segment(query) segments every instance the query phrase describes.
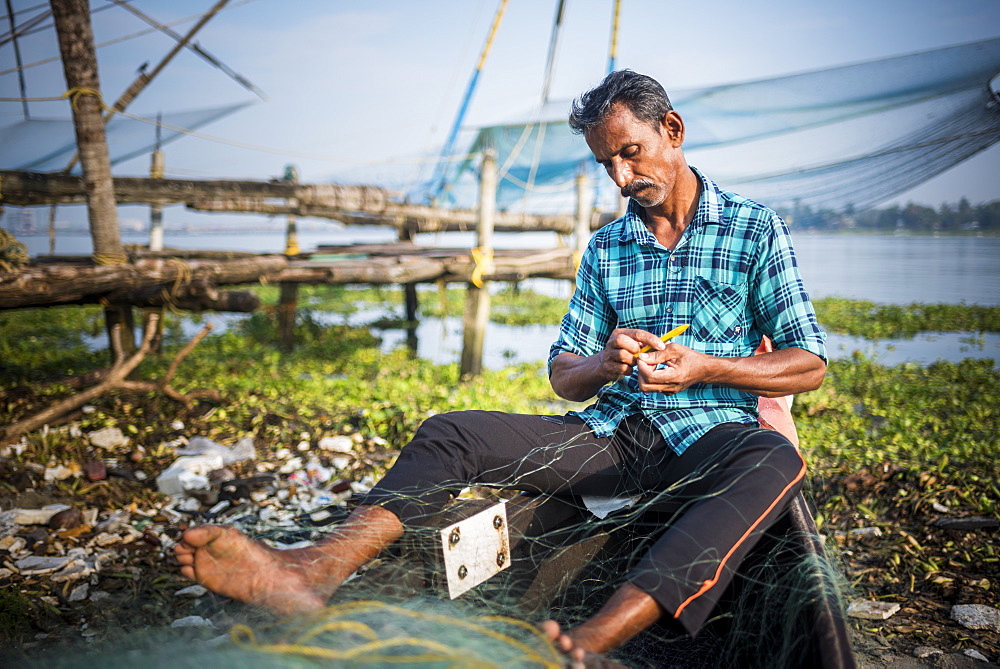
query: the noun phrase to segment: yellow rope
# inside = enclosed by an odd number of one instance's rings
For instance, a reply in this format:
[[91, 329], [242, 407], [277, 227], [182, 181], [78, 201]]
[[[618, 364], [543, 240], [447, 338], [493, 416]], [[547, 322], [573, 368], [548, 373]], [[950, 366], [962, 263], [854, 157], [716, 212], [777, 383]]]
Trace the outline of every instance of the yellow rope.
[[94, 252], [91, 257], [97, 265], [106, 266], [110, 266], [126, 264], [128, 261], [128, 256], [124, 253], [98, 253]]
[[108, 110], [99, 91], [91, 88], [83, 87], [75, 87], [66, 91], [61, 97], [70, 99], [73, 110], [78, 110], [78, 101], [81, 96], [88, 95], [96, 98], [99, 106], [103, 110]]
[[583, 254], [578, 251], [573, 251], [573, 270], [579, 273], [580, 269], [580, 263], [583, 262]]
[[478, 288], [483, 288], [484, 284], [483, 279], [483, 274], [493, 271], [493, 253], [492, 249], [484, 249], [481, 247], [474, 247], [471, 252], [475, 265], [472, 271], [470, 279], [473, 284]]
[[[547, 650], [550, 657], [545, 657], [536, 650], [506, 634], [491, 629], [481, 624], [447, 616], [412, 610], [376, 601], [358, 601], [329, 607], [308, 617], [303, 624], [319, 621], [315, 626], [302, 632], [290, 643], [263, 644], [258, 642], [253, 631], [245, 625], [234, 625], [229, 633], [233, 643], [242, 648], [278, 654], [290, 654], [329, 660], [357, 660], [395, 664], [426, 662], [454, 662], [462, 666], [496, 667], [497, 665], [484, 659], [470, 656], [467, 650], [456, 650], [438, 642], [414, 637], [397, 637], [379, 640], [374, 630], [364, 623], [342, 619], [347, 615], [386, 612], [421, 620], [441, 623], [468, 630], [504, 643], [522, 653], [525, 659], [548, 669], [556, 669], [562, 665], [562, 658], [541, 631], [523, 621], [502, 616], [486, 616], [475, 619], [484, 623], [500, 623], [526, 630], [540, 641]], [[343, 631], [366, 638], [367, 642], [346, 651], [305, 645], [306, 642], [328, 631]], [[424, 653], [407, 655], [383, 654], [387, 650], [406, 647], [424, 649]]]

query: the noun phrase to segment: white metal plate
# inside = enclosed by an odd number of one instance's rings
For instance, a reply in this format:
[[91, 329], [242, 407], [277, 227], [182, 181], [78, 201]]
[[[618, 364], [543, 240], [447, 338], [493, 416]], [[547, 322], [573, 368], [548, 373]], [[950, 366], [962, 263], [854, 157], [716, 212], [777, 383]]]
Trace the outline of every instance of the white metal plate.
[[509, 538], [506, 509], [506, 502], [500, 502], [443, 529], [440, 532], [449, 596], [454, 599], [510, 566]]

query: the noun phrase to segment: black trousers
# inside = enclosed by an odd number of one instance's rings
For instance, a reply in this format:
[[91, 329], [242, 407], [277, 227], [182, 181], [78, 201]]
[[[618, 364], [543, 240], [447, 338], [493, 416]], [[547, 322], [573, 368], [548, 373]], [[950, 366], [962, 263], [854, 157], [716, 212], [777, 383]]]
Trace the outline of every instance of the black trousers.
[[439, 509], [464, 487], [476, 483], [547, 494], [618, 496], [643, 494], [663, 496], [681, 507], [673, 522], [628, 574], [628, 581], [648, 593], [693, 636], [704, 623], [739, 565], [765, 529], [780, 515], [800, 489], [806, 467], [796, 448], [777, 432], [735, 422], [716, 426], [678, 457], [658, 432], [642, 415], [628, 416], [611, 437], [597, 437], [582, 420], [573, 416], [522, 415], [488, 411], [465, 411], [435, 415], [424, 422], [389, 472], [368, 494], [362, 504], [380, 505], [397, 515], [404, 526]]

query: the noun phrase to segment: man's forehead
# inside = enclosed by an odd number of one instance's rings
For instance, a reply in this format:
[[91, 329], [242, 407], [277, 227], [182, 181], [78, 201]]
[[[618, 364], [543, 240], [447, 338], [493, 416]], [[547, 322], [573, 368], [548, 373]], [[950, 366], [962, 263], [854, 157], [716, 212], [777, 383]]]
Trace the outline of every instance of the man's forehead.
[[629, 144], [641, 140], [643, 136], [647, 136], [655, 131], [651, 124], [637, 118], [629, 108], [623, 105], [616, 105], [607, 116], [584, 135], [585, 139], [592, 150], [599, 146], [604, 150], [609, 150], [616, 152]]

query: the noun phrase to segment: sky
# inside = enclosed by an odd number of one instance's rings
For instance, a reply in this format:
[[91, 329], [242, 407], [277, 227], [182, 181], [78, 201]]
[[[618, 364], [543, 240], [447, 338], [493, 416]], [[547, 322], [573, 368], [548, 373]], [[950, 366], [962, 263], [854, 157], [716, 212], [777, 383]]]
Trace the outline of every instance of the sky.
[[[187, 137], [165, 147], [168, 177], [266, 179], [282, 174], [287, 163], [297, 165], [302, 182], [372, 180], [433, 153], [445, 140], [498, 6], [498, 0], [373, 0], [351, 3], [332, 0], [233, 0], [195, 39], [201, 46], [268, 94], [266, 103], [189, 51], [183, 51], [129, 108], [141, 116], [252, 101], [256, 103], [201, 130], [225, 142]], [[753, 80], [904, 54], [1000, 36], [1000, 3], [996, 0], [775, 0], [763, 3], [740, 0], [622, 1], [617, 65], [655, 76], [668, 90]], [[510, 0], [466, 120], [467, 126], [506, 120], [532, 107], [540, 96], [556, 0]], [[598, 82], [606, 70], [613, 0], [569, 0], [550, 97], [570, 99]], [[975, 203], [1000, 199], [1000, 148], [999, 144], [884, 204], [912, 202], [934, 206], [964, 197]], [[156, 33], [98, 49], [102, 91], [112, 101], [129, 85], [142, 62], [158, 63], [174, 42]], [[93, 15], [97, 43], [142, 30], [148, 26], [122, 8], [113, 6]], [[132, 5], [164, 23], [205, 12], [213, 0], [134, 0]], [[25, 70], [29, 97], [57, 96], [66, 89], [58, 61]], [[20, 39], [23, 61], [31, 63], [58, 53], [52, 29]], [[32, 117], [68, 117], [67, 102], [34, 102], [30, 106]], [[116, 175], [148, 174], [148, 156], [117, 164]], [[20, 22], [46, 8], [40, 0], [12, 0]], [[21, 104], [0, 101], [0, 126], [21, 118]], [[17, 74], [0, 74], [0, 98], [18, 95]], [[15, 66], [12, 44], [0, 45], [0, 72]], [[110, 3], [91, 0], [94, 10]], [[173, 27], [185, 33], [191, 22]], [[0, 34], [10, 26], [0, 21]]]

